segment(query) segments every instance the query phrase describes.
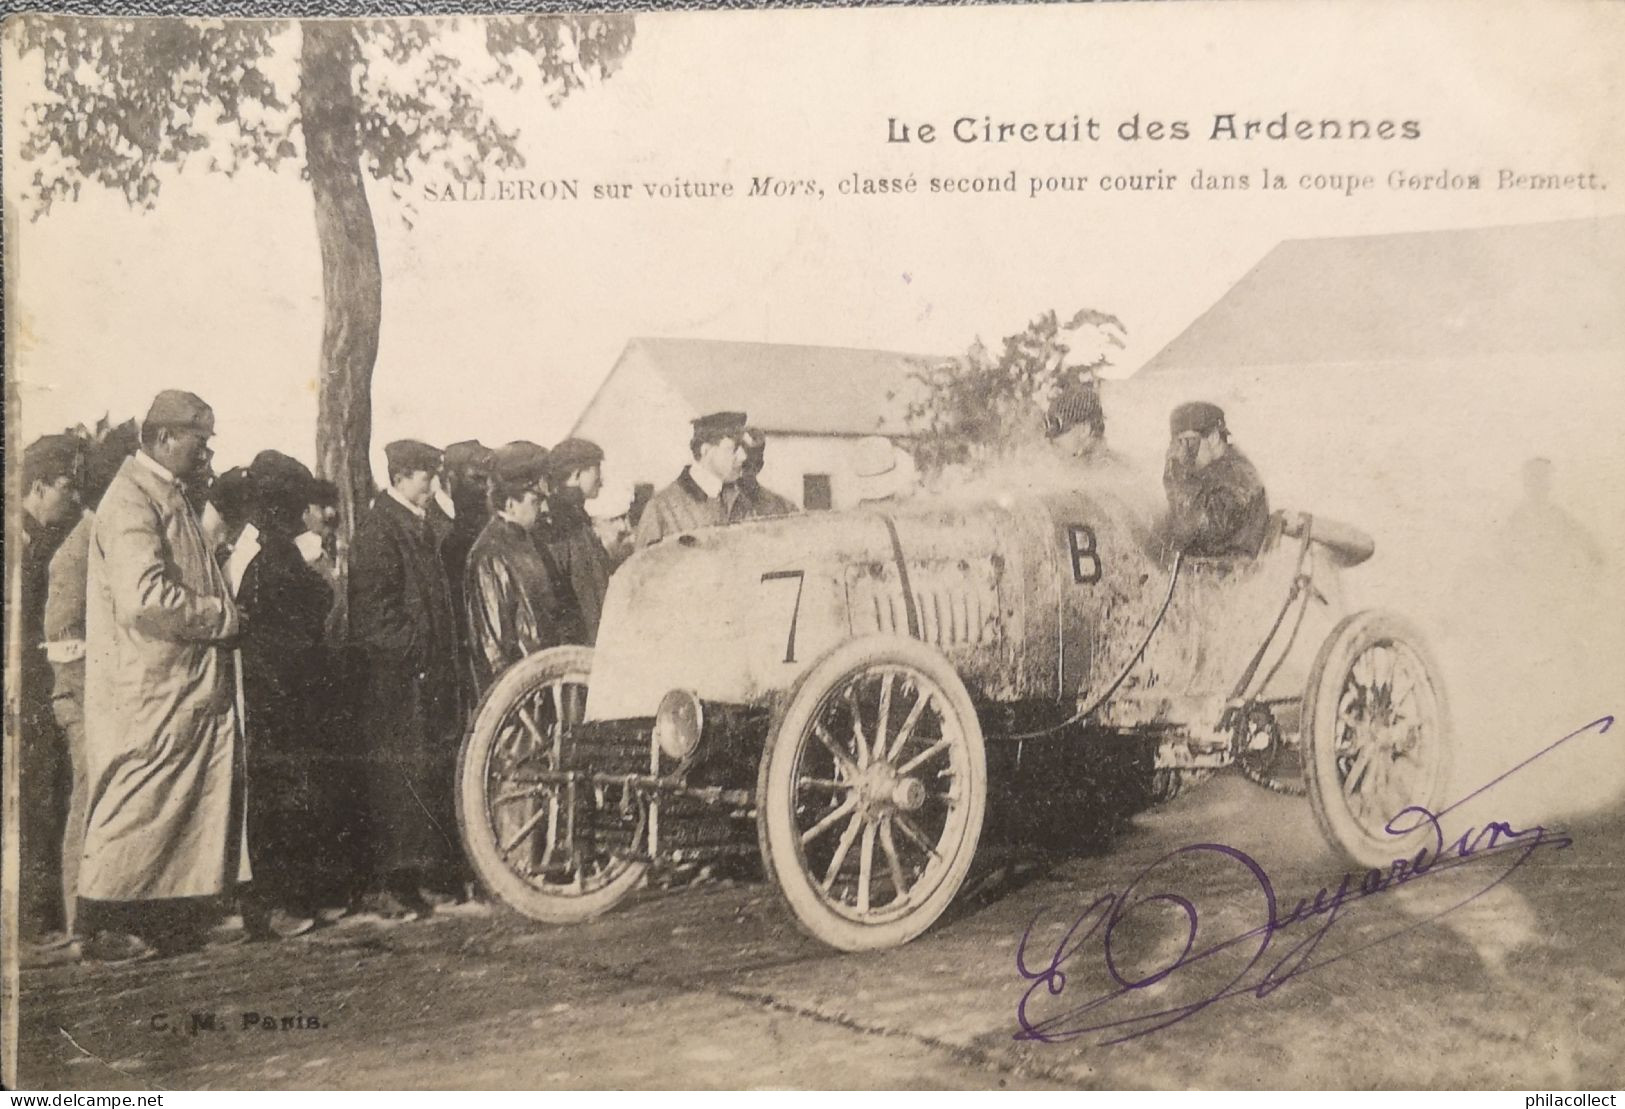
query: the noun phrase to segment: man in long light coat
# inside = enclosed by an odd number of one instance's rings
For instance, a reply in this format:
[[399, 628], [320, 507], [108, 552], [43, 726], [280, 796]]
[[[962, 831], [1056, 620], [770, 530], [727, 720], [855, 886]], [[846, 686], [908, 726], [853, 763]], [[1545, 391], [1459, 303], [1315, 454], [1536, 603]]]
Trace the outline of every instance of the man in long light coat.
[[142, 427], [142, 449], [123, 463], [97, 510], [89, 548], [86, 613], [86, 760], [91, 792], [79, 891], [111, 958], [143, 952], [145, 939], [164, 940], [161, 921], [177, 900], [219, 895], [246, 878], [242, 824], [232, 819], [242, 753], [236, 675], [229, 641], [239, 632], [239, 617], [221, 567], [215, 562], [184, 493], [185, 480], [207, 469], [215, 418], [209, 406], [192, 394], [169, 390], [157, 396]]

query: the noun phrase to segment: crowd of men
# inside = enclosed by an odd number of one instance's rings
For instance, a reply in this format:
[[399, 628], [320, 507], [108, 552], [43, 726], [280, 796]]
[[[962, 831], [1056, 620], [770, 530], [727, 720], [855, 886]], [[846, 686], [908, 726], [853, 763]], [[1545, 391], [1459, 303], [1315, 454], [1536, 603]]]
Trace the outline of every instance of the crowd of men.
[[[94, 437], [47, 435], [25, 450], [19, 602], [21, 628], [22, 932], [31, 956], [125, 961], [232, 937], [287, 938], [356, 911], [402, 921], [479, 899], [455, 829], [455, 764], [462, 734], [479, 697], [511, 664], [551, 646], [594, 643], [611, 575], [633, 550], [685, 531], [801, 511], [760, 482], [767, 438], [736, 411], [694, 420], [690, 462], [664, 490], [619, 499], [604, 495], [604, 451], [574, 437], [548, 448], [523, 440], [492, 449], [471, 439], [442, 449], [411, 439], [388, 444], [386, 484], [369, 499], [348, 547], [337, 533], [339, 491], [295, 459], [272, 449], [217, 477], [211, 470], [214, 411], [195, 394], [164, 390], [142, 420]], [[1222, 410], [1199, 401], [1174, 410], [1164, 477], [1174, 543], [1193, 554], [1257, 554], [1270, 512], [1261, 480], [1229, 439]], [[1108, 461], [1100, 401], [1092, 388], [1070, 388], [1050, 404], [1046, 432], [1056, 451], [1087, 466]], [[866, 501], [894, 500], [915, 486], [908, 453], [881, 439], [859, 444], [856, 467]]]
[[22, 932], [30, 959], [75, 958], [117, 962], [243, 938], [284, 939], [356, 911], [402, 921], [479, 899], [455, 832], [455, 758], [477, 699], [510, 664], [552, 645], [593, 643], [611, 575], [632, 550], [677, 531], [800, 510], [759, 482], [767, 438], [734, 411], [694, 420], [691, 462], [667, 489], [617, 498], [604, 494], [604, 452], [591, 442], [432, 445], [409, 439], [386, 446], [387, 474], [346, 546], [338, 534], [338, 489], [280, 451], [262, 450], [248, 466], [212, 474], [213, 410], [195, 394], [164, 390], [141, 421], [96, 436], [46, 435], [24, 451], [23, 549], [14, 590], [21, 622]]

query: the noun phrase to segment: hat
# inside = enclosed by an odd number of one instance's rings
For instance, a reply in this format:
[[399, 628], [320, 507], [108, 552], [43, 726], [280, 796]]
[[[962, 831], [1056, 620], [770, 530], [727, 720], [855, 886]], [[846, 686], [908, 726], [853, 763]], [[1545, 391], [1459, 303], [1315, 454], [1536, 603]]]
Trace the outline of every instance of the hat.
[[236, 521], [246, 517], [251, 509], [254, 497], [254, 481], [248, 469], [241, 467], [233, 467], [215, 477], [208, 487], [207, 500], [214, 505], [222, 517], [230, 521]]
[[387, 444], [384, 449], [390, 475], [423, 471], [437, 472], [441, 465], [443, 454], [439, 449], [417, 440], [400, 440]]
[[480, 474], [489, 474], [495, 451], [476, 440], [466, 440], [449, 444], [445, 449], [443, 457], [446, 467], [453, 471]]
[[544, 447], [529, 441], [514, 441], [494, 450], [492, 472], [497, 480], [506, 484], [519, 485], [535, 482], [545, 477], [548, 467], [549, 454]]
[[746, 429], [747, 417], [744, 412], [722, 411], [699, 417], [693, 421], [693, 437], [696, 441], [713, 443], [728, 437], [739, 438]]
[[597, 496], [585, 503], [589, 516], [597, 520], [611, 520], [628, 514], [634, 498], [634, 486], [630, 483], [618, 483], [614, 485], [606, 485]]
[[1046, 432], [1049, 437], [1054, 438], [1081, 424], [1103, 424], [1104, 417], [1097, 390], [1095, 386], [1079, 383], [1065, 388], [1053, 398], [1046, 416]]
[[247, 470], [257, 494], [264, 497], [293, 502], [303, 505], [310, 503], [317, 493], [317, 482], [311, 472], [303, 463], [279, 451], [267, 449], [256, 455]]
[[1223, 410], [1216, 405], [1206, 402], [1197, 401], [1181, 404], [1174, 409], [1170, 418], [1170, 435], [1176, 436], [1189, 432], [1194, 432], [1205, 435], [1212, 430], [1225, 430], [1225, 418]]
[[215, 432], [214, 412], [210, 406], [194, 394], [179, 390], [164, 390], [156, 395], [143, 422], [144, 427], [194, 431], [211, 437]]
[[82, 441], [76, 436], [64, 434], [45, 435], [36, 440], [24, 450], [23, 482], [25, 489], [37, 482], [52, 483], [64, 476], [77, 477], [82, 455]]
[[911, 454], [883, 437], [875, 436], [862, 439], [857, 443], [853, 467], [858, 487], [858, 500], [863, 501], [879, 500], [911, 491], [916, 483], [916, 468]]
[[566, 477], [574, 472], [601, 465], [604, 459], [604, 451], [595, 443], [581, 438], [567, 438], [556, 445], [549, 453], [549, 468], [551, 472], [562, 477]]

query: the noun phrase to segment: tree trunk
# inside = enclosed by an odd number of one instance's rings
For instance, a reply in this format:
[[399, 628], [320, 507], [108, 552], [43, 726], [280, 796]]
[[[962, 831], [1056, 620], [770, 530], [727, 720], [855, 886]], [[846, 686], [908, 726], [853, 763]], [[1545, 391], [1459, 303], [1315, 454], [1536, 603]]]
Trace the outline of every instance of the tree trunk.
[[318, 473], [338, 484], [342, 535], [347, 540], [353, 536], [357, 513], [365, 508], [374, 490], [369, 458], [371, 431], [371, 381], [377, 353], [381, 314], [381, 275], [376, 233], [362, 175], [358, 101], [352, 73], [360, 61], [353, 25], [346, 21], [303, 21], [298, 101], [322, 261], [324, 320], [321, 350], [316, 447]]

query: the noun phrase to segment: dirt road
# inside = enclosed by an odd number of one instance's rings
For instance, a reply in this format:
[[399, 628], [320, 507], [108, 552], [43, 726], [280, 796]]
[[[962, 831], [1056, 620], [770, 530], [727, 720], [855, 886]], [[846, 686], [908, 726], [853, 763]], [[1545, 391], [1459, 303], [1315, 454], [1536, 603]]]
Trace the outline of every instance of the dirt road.
[[[949, 918], [905, 949], [840, 956], [801, 935], [762, 882], [705, 883], [672, 892], [650, 891], [590, 926], [545, 928], [504, 915], [446, 915], [394, 927], [361, 917], [288, 942], [231, 946], [124, 968], [60, 967], [24, 973], [22, 1080], [30, 1088], [715, 1087], [1410, 1087], [1619, 1088], [1625, 1076], [1625, 890], [1625, 821], [1618, 813], [1569, 825], [1573, 847], [1488, 857], [1348, 904], [1271, 935], [1267, 952], [1250, 967], [1261, 933], [1094, 1009], [1085, 1004], [1111, 991], [1101, 930], [1076, 929], [1064, 980], [1023, 978], [1016, 961], [1025, 934], [1028, 973], [1042, 976], [1067, 931], [1099, 896], [1121, 891], [1153, 862], [1192, 843], [1221, 842], [1256, 862], [1276, 896], [1278, 920], [1325, 886], [1324, 908], [1343, 874], [1315, 832], [1305, 804], [1225, 775], [1134, 821], [1093, 856], [991, 869]], [[1178, 854], [1149, 875], [1139, 892], [1178, 894], [1199, 922], [1194, 951], [1255, 930], [1268, 918], [1263, 884], [1238, 856], [1205, 849]], [[1111, 957], [1126, 980], [1144, 979], [1179, 958], [1188, 934], [1186, 907], [1169, 899], [1140, 905], [1111, 935]], [[1028, 1019], [1060, 1042], [1021, 1041], [1018, 1007], [1031, 987]], [[1195, 1006], [1183, 1020], [1125, 1043], [1101, 1043], [1180, 1015], [1180, 1006]], [[1235, 979], [1235, 995], [1197, 1007]]]

